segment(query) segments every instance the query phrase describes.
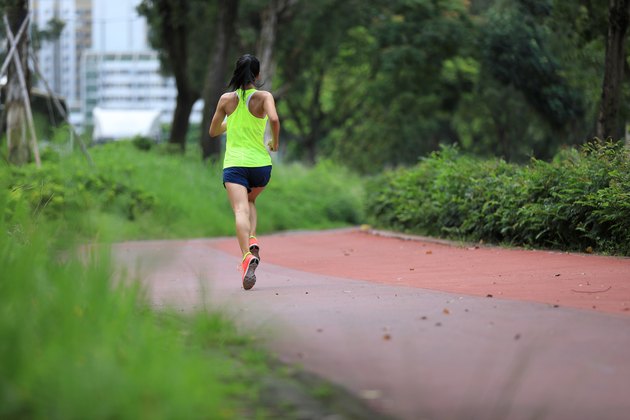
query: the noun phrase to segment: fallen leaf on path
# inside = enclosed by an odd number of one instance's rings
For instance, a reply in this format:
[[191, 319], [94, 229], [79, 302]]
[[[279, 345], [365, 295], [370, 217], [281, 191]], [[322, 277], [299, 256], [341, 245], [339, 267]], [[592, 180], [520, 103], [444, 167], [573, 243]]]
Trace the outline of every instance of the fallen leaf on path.
[[391, 340], [391, 335], [389, 334], [384, 334], [383, 336], [383, 340], [387, 341]]
[[380, 398], [382, 396], [382, 392], [378, 390], [364, 390], [360, 391], [360, 396], [364, 399], [368, 400], [372, 400]]
[[449, 315], [450, 313], [449, 309], [445, 308], [444, 307], [443, 312], [445, 315]]
[[431, 254], [433, 253], [431, 252], [433, 251], [429, 250], [424, 253], [428, 255]]
[[603, 293], [608, 291], [613, 287], [611, 286], [610, 286], [606, 288], [605, 289], [589, 291], [585, 290], [579, 290], [571, 289], [572, 292], [579, 293], [585, 293], [590, 294], [599, 293]]

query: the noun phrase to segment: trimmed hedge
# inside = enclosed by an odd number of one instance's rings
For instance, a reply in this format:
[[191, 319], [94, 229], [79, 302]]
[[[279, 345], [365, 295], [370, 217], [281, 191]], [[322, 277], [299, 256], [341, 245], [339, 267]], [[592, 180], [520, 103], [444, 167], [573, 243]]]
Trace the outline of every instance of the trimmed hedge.
[[367, 211], [376, 225], [404, 231], [456, 239], [541, 247], [630, 255], [630, 151], [620, 143], [593, 142], [583, 146], [581, 150], [563, 149], [550, 163], [533, 159], [527, 167], [511, 164], [499, 159], [480, 159], [461, 154], [456, 148], [446, 147], [424, 159], [415, 167], [387, 172], [368, 184]]

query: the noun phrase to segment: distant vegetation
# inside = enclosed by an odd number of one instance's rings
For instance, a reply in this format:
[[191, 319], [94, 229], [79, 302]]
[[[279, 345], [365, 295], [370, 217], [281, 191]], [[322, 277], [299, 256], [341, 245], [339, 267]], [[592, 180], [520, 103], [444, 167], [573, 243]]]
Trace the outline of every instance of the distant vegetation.
[[[196, 154], [174, 155], [167, 153], [163, 146], [152, 147], [146, 152], [147, 143], [140, 140], [133, 142], [118, 142], [90, 148], [96, 168], [89, 168], [79, 153], [68, 157], [61, 157], [53, 150], [48, 150], [41, 170], [31, 166], [16, 167], [4, 165], [0, 167], [0, 174], [7, 182], [10, 190], [6, 211], [10, 216], [22, 203], [38, 218], [53, 221], [86, 238], [96, 237], [113, 240], [157, 238], [206, 237], [212, 236], [234, 235], [233, 215], [221, 180], [221, 165], [217, 163], [203, 164]], [[258, 199], [260, 233], [290, 229], [304, 229], [333, 227], [359, 223], [363, 218], [362, 185], [358, 176], [324, 161], [309, 169], [299, 164], [275, 165], [270, 186]]]
[[368, 189], [368, 212], [379, 226], [423, 234], [457, 239], [570, 250], [630, 255], [630, 150], [616, 143], [589, 143], [580, 150], [568, 149], [560, 151], [550, 163], [534, 159], [526, 166], [511, 164], [499, 159], [485, 159], [475, 158], [448, 147], [430, 155], [414, 167], [387, 172], [372, 182]]

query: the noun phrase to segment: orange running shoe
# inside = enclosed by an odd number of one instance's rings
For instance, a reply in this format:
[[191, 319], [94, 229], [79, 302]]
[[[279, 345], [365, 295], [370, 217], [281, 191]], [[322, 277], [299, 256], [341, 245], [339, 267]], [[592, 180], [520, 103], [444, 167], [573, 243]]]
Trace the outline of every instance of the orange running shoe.
[[244, 255], [241, 265], [242, 273], [242, 282], [244, 290], [249, 290], [255, 285], [256, 281], [255, 271], [259, 263], [259, 259], [249, 252]]
[[250, 236], [249, 241], [249, 250], [254, 256], [260, 260], [259, 251], [260, 251], [260, 247], [255, 236]]

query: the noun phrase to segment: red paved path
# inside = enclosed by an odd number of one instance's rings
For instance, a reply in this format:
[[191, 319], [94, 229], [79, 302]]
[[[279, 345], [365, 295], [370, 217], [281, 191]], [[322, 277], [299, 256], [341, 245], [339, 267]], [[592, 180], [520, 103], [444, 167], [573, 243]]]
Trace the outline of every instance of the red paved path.
[[[264, 262], [317, 274], [372, 281], [391, 285], [415, 287], [478, 296], [530, 301], [630, 315], [630, 258], [621, 258], [547, 251], [508, 249], [493, 247], [460, 247], [423, 240], [411, 240], [378, 235], [353, 229], [336, 231], [272, 235], [259, 238], [262, 248], [261, 257]], [[237, 256], [239, 252], [235, 239], [226, 239], [215, 243], [215, 247]]]
[[630, 259], [491, 248], [467, 249], [426, 242], [373, 236], [356, 230], [262, 236], [262, 262], [257, 271], [258, 282], [252, 291], [243, 292], [236, 266], [240, 260], [234, 239], [129, 242], [115, 245], [113, 251], [116, 262], [142, 278], [148, 289], [148, 295], [156, 309], [169, 305], [188, 311], [207, 304], [220, 309], [285, 362], [301, 366], [343, 386], [362, 397], [375, 409], [403, 420], [431, 419], [540, 420], [624, 420], [630, 417], [630, 363], [628, 357], [630, 346], [629, 287]]

